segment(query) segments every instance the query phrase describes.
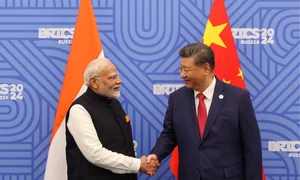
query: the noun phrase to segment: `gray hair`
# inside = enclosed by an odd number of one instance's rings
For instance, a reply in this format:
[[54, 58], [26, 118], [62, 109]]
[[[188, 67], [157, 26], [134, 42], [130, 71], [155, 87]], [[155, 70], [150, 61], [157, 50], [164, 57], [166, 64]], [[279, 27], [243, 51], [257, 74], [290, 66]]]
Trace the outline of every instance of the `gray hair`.
[[97, 58], [99, 59], [92, 60], [88, 65], [84, 73], [84, 84], [88, 86], [90, 85], [90, 79], [95, 76], [99, 76], [99, 73], [103, 71], [107, 66], [108, 65], [113, 63], [108, 59], [106, 58]]

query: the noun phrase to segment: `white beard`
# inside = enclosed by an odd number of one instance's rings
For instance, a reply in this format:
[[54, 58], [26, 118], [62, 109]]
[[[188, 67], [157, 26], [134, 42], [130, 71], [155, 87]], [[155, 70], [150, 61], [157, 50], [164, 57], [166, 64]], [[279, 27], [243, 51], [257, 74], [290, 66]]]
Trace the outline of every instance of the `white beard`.
[[115, 98], [115, 99], [120, 97], [121, 94], [120, 91], [115, 91], [112, 89], [113, 90], [109, 90], [107, 93], [107, 96], [111, 98]]
[[116, 86], [115, 85], [112, 89], [108, 89], [105, 85], [101, 83], [101, 87], [98, 91], [98, 93], [103, 95], [109, 98], [113, 98], [114, 99], [119, 98], [121, 94], [119, 90], [117, 91], [114, 90], [115, 87], [118, 87]]

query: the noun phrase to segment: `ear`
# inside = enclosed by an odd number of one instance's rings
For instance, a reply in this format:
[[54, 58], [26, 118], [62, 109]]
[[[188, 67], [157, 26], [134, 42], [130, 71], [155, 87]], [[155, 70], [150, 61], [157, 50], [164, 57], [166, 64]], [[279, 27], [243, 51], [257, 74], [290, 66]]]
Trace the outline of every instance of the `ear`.
[[91, 78], [89, 82], [90, 82], [90, 84], [93, 88], [97, 89], [96, 79], [95, 78]]
[[211, 72], [211, 68], [209, 64], [207, 63], [206, 62], [203, 66], [204, 71], [207, 75], [208, 74]]

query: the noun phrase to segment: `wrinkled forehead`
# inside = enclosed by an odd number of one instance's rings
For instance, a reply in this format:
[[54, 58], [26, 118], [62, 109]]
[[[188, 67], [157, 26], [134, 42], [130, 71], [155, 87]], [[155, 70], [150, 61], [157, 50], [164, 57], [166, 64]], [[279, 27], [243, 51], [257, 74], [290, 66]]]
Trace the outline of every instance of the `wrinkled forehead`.
[[110, 63], [106, 65], [100, 74], [102, 76], [107, 76], [114, 75], [118, 74], [118, 73], [117, 69], [115, 65], [111, 63]]

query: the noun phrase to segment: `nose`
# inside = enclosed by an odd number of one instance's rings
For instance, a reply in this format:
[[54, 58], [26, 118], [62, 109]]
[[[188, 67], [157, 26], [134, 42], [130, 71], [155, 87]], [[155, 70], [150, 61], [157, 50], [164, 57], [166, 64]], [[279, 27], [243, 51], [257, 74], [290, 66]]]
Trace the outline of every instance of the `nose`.
[[180, 77], [182, 78], [186, 77], [186, 74], [182, 71], [180, 71]]
[[117, 80], [116, 79], [116, 84], [119, 84], [117, 85], [122, 84], [122, 81], [119, 76]]

